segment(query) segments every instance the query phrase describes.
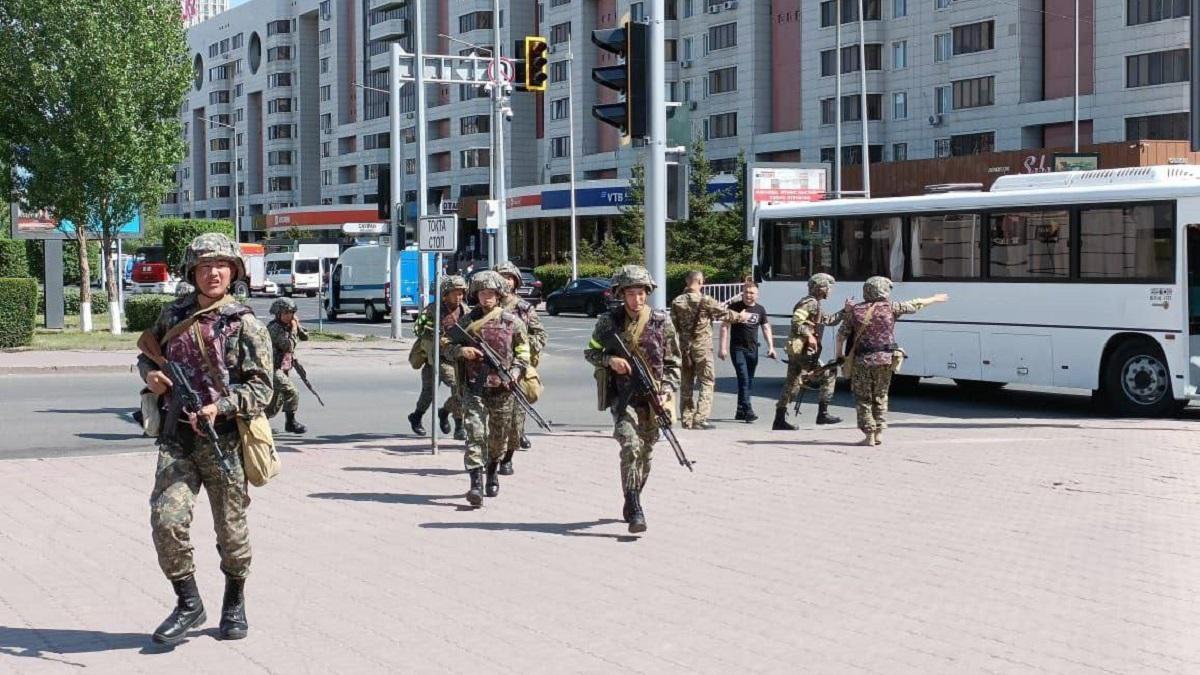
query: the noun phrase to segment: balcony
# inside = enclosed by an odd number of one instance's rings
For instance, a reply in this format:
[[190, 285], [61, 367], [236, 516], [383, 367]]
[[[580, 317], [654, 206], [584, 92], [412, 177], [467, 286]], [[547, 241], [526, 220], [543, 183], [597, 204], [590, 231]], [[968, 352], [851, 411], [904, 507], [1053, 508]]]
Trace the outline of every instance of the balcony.
[[393, 19], [384, 21], [369, 27], [369, 40], [398, 40], [404, 37], [409, 33], [410, 23], [409, 19]]
[[407, 0], [371, 0], [369, 7], [372, 10], [387, 10], [402, 7], [407, 3]]

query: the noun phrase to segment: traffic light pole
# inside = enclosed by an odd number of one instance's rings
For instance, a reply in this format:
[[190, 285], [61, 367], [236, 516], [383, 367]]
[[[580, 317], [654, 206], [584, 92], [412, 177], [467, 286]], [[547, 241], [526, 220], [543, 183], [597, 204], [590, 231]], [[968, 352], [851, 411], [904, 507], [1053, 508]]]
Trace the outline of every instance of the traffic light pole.
[[651, 297], [651, 306], [656, 309], [665, 309], [667, 305], [666, 290], [666, 208], [667, 196], [666, 149], [667, 140], [666, 125], [664, 0], [652, 0], [649, 4], [649, 69], [648, 126], [649, 136], [647, 144], [648, 155], [645, 197], [645, 254], [648, 271], [659, 285]]
[[[417, 144], [416, 154], [417, 170], [417, 195], [418, 217], [428, 216], [427, 157], [426, 139], [427, 133], [427, 93], [425, 84], [424, 51], [424, 25], [423, 0], [413, 0], [412, 4], [415, 17], [412, 22], [414, 28], [415, 78], [415, 133]], [[418, 254], [418, 279], [417, 290], [415, 294], [418, 306], [424, 307], [423, 299], [427, 280], [427, 267], [424, 254]], [[394, 294], [395, 306], [401, 308], [401, 293], [398, 287]], [[393, 80], [397, 75], [393, 71]], [[398, 259], [397, 266], [401, 266]]]
[[502, 70], [501, 47], [504, 43], [501, 33], [500, 19], [501, 15], [500, 0], [493, 0], [493, 61], [494, 81], [492, 94], [493, 102], [493, 112], [492, 131], [494, 139], [495, 152], [491, 160], [494, 174], [493, 185], [493, 198], [499, 202], [499, 224], [494, 243], [495, 258], [492, 263], [497, 264], [508, 260], [508, 235], [504, 137], [504, 90], [505, 82]]
[[405, 168], [402, 156], [402, 131], [400, 103], [400, 90], [402, 83], [398, 75], [400, 64], [401, 49], [399, 43], [392, 43], [390, 50], [391, 75], [389, 84], [391, 129], [390, 152], [390, 180], [391, 244], [390, 284], [393, 290], [392, 295], [393, 306], [390, 315], [390, 337], [395, 340], [402, 339], [402, 313], [399, 309], [401, 239], [403, 231], [403, 172]]

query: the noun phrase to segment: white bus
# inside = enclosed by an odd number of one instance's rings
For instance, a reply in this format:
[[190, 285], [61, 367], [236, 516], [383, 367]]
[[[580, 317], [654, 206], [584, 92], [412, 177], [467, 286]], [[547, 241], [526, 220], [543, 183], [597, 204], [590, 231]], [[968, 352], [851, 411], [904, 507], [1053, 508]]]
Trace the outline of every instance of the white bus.
[[[760, 300], [777, 322], [787, 320], [795, 303], [806, 294], [806, 280], [816, 272], [829, 272], [838, 280], [826, 310], [835, 312], [849, 296], [861, 298], [863, 279], [878, 274], [894, 279], [896, 300], [948, 292], [951, 300], [900, 319], [897, 339], [909, 354], [902, 372], [907, 376], [951, 378], [965, 387], [985, 388], [1017, 383], [1093, 390], [1116, 414], [1152, 417], [1175, 413], [1198, 394], [1200, 364], [1200, 166], [1157, 166], [1105, 170], [1004, 176], [989, 191], [953, 192], [899, 198], [827, 200], [800, 205], [765, 205], [757, 210], [755, 273], [761, 283]], [[832, 356], [835, 330], [827, 330], [823, 353]]]

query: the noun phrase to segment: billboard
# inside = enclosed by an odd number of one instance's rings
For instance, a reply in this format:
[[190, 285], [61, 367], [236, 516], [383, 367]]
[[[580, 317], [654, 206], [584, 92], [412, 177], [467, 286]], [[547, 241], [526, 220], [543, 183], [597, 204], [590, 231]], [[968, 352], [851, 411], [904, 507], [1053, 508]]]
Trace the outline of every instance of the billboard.
[[821, 163], [758, 163], [746, 163], [746, 234], [748, 241], [754, 238], [754, 222], [757, 206], [761, 204], [784, 204], [825, 200], [829, 189], [830, 165]]
[[[69, 220], [58, 220], [49, 211], [28, 209], [14, 202], [10, 205], [11, 219], [11, 235], [13, 239], [74, 239], [76, 224]], [[140, 237], [142, 233], [141, 213], [139, 209], [133, 217], [118, 229], [118, 236], [125, 239]], [[94, 231], [99, 231], [99, 224], [94, 222], [90, 225]]]

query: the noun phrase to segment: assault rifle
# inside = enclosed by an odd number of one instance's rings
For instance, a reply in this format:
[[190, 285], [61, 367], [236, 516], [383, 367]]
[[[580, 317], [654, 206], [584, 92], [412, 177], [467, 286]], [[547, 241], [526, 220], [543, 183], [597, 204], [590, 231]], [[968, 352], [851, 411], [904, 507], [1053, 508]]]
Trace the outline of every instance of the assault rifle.
[[643, 360], [630, 350], [618, 332], [614, 330], [604, 337], [603, 342], [607, 348], [630, 364], [629, 384], [616, 404], [616, 411], [624, 411], [634, 394], [641, 394], [652, 410], [662, 434], [671, 446], [680, 464], [694, 472], [693, 464], [687, 457], [672, 428], [672, 417], [661, 401], [661, 393], [651, 376], [649, 370]]
[[316, 398], [323, 408], [325, 405], [321, 397], [309, 381], [305, 367], [298, 360], [293, 357], [292, 366], [299, 376], [301, 380], [306, 387]]
[[814, 369], [806, 372], [801, 375], [801, 381], [804, 385], [796, 399], [793, 410], [793, 415], [799, 415], [805, 395], [809, 389], [805, 382], [813, 377], [835, 371], [845, 362], [845, 357], [841, 357]]
[[162, 434], [169, 438], [175, 437], [181, 418], [187, 414], [196, 414], [197, 423], [200, 430], [213, 446], [221, 469], [228, 476], [232, 476], [235, 470], [232, 461], [221, 444], [215, 428], [208, 419], [198, 414], [203, 405], [200, 395], [192, 386], [179, 362], [165, 361], [163, 370], [172, 383], [168, 393], [169, 399], [166, 418], [163, 423]]
[[449, 337], [455, 342], [471, 347], [480, 351], [487, 366], [496, 373], [501, 382], [513, 395], [518, 405], [543, 429], [548, 432], [553, 432], [552, 426], [537, 411], [520, 388], [519, 384], [508, 369], [504, 367], [502, 361], [493, 349], [484, 341], [471, 336], [462, 326], [456, 324], [449, 329]]

